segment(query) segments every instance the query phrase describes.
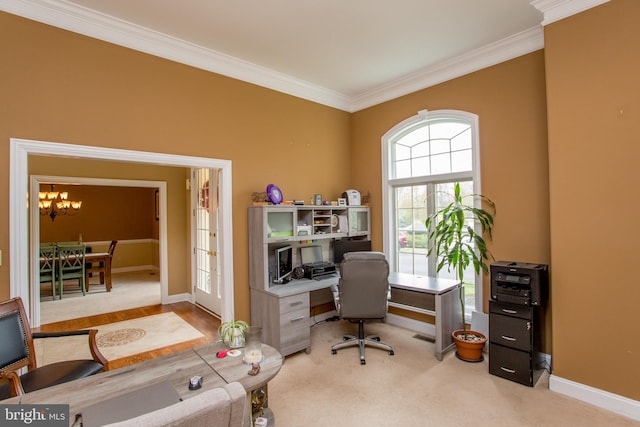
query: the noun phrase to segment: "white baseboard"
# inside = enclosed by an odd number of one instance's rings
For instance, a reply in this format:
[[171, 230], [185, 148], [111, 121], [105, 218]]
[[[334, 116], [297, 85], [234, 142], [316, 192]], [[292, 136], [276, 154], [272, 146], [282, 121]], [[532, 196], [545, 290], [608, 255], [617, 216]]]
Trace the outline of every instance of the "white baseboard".
[[635, 420], [640, 422], [640, 402], [579, 383], [553, 375], [549, 376], [549, 389], [553, 391], [585, 402]]
[[184, 293], [180, 294], [168, 295], [167, 300], [162, 303], [166, 304], [169, 304], [181, 302], [189, 302], [194, 303], [193, 295], [188, 293]]
[[151, 265], [142, 265], [140, 266], [133, 266], [127, 267], [113, 268], [112, 270], [112, 274], [131, 272], [140, 271], [145, 271], [152, 270], [156, 272], [159, 272], [159, 268], [157, 266]]

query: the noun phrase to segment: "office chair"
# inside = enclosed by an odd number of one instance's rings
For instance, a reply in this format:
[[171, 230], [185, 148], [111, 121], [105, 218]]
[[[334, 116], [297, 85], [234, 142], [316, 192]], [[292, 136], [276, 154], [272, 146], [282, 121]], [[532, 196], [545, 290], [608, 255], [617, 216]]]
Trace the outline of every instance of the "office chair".
[[352, 335], [345, 335], [343, 341], [332, 346], [331, 351], [335, 355], [339, 349], [352, 346], [360, 346], [360, 365], [366, 364], [365, 357], [365, 346], [371, 346], [388, 351], [389, 355], [395, 355], [392, 347], [381, 342], [379, 337], [375, 335], [364, 336], [364, 321], [369, 320], [381, 320], [386, 317], [388, 300], [390, 296], [390, 286], [388, 281], [389, 269], [385, 254], [378, 252], [351, 252], [344, 254], [344, 261], [339, 265], [340, 273], [338, 289], [333, 289], [336, 308], [340, 317], [353, 323], [358, 323], [358, 336]]
[[[2, 345], [0, 349], [0, 400], [96, 374], [106, 368], [108, 363], [106, 359], [100, 352], [96, 343], [97, 329], [60, 332], [32, 332], [26, 314], [21, 298], [17, 297], [0, 303], [0, 341]], [[38, 367], [36, 360], [33, 339], [59, 337], [87, 334], [91, 353], [93, 359], [62, 361]], [[20, 376], [20, 370], [26, 367], [28, 371]]]

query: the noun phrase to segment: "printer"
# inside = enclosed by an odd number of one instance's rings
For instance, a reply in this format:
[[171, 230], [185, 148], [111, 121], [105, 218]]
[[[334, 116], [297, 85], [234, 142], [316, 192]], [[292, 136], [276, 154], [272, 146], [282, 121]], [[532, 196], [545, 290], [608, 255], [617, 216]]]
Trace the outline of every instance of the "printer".
[[491, 300], [529, 306], [541, 306], [545, 304], [548, 298], [548, 266], [544, 264], [538, 264], [518, 262], [501, 261], [490, 264], [491, 284]]

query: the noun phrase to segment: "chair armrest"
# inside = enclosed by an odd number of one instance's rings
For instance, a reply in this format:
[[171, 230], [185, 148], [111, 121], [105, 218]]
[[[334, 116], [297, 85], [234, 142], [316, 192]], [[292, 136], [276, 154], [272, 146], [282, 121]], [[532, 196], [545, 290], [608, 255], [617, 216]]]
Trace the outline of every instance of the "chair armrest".
[[98, 331], [97, 329], [90, 329], [88, 330], [56, 331], [57, 332], [33, 332], [32, 335], [33, 339], [53, 338], [83, 335], [88, 335], [89, 348], [92, 355], [93, 360], [103, 365], [106, 372], [108, 369], [108, 361], [100, 351], [97, 345], [96, 338]]
[[32, 335], [33, 339], [48, 338], [63, 337], [67, 336], [84, 335], [89, 335], [90, 331], [88, 330], [74, 330], [72, 331], [65, 331], [43, 332], [33, 332]]
[[9, 372], [5, 372], [4, 376], [8, 379], [10, 390], [11, 396], [20, 396], [25, 394], [19, 375], [14, 371]]

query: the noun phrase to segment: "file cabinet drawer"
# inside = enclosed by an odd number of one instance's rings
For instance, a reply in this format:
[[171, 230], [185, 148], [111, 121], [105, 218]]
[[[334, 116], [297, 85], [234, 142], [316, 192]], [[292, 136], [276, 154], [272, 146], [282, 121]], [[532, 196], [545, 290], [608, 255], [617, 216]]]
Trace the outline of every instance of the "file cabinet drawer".
[[495, 344], [490, 344], [489, 351], [489, 373], [523, 384], [531, 386], [532, 382], [531, 355], [529, 352], [522, 351], [511, 348], [505, 347]]
[[532, 334], [531, 321], [524, 319], [517, 318], [499, 315], [492, 315], [490, 322], [490, 327], [489, 336], [491, 342], [524, 351], [530, 351], [532, 343]]

